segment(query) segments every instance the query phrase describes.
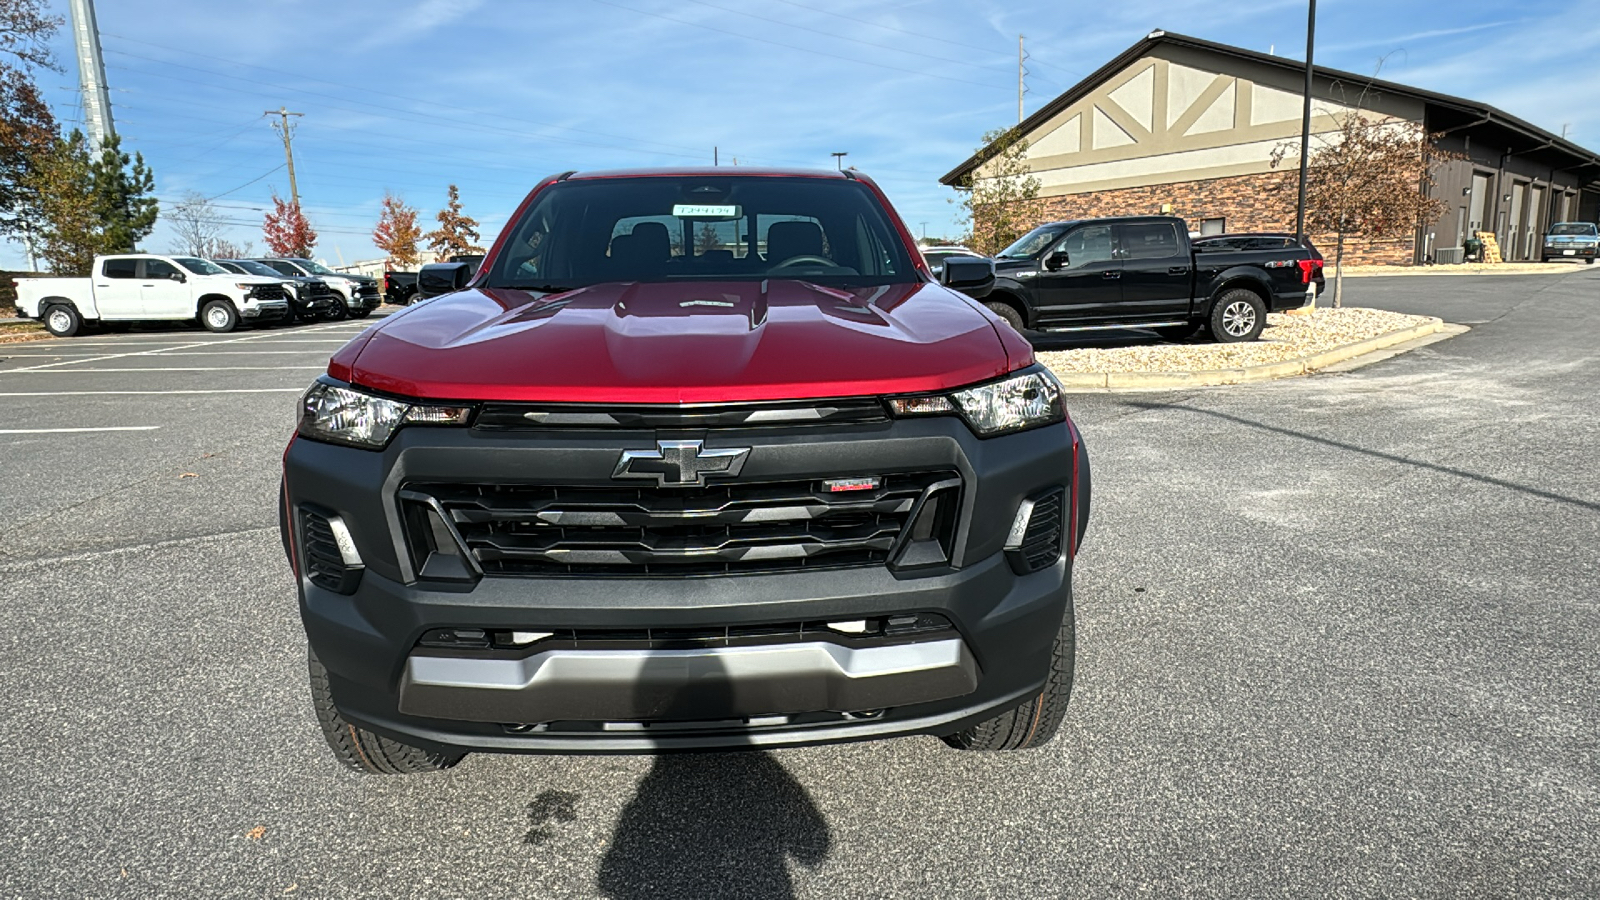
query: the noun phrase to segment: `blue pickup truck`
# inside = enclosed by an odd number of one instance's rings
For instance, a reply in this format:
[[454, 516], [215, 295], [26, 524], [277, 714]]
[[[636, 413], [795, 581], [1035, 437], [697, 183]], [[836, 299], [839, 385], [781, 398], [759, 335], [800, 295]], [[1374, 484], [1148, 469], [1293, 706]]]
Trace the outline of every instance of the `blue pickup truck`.
[[1541, 260], [1547, 263], [1553, 259], [1578, 258], [1586, 260], [1586, 264], [1593, 264], [1600, 255], [1600, 227], [1594, 223], [1580, 222], [1555, 223], [1544, 236]]
[[1316, 249], [1289, 236], [1250, 236], [1288, 239], [1254, 240], [1244, 246], [1212, 239], [1191, 241], [1184, 219], [1167, 216], [1137, 216], [1054, 222], [1039, 226], [995, 256], [995, 284], [980, 300], [1015, 328], [1051, 331], [1152, 330], [1170, 339], [1183, 339], [1204, 330], [1219, 343], [1255, 340], [1266, 325], [1267, 314], [1307, 304], [1322, 281], [1323, 258]]

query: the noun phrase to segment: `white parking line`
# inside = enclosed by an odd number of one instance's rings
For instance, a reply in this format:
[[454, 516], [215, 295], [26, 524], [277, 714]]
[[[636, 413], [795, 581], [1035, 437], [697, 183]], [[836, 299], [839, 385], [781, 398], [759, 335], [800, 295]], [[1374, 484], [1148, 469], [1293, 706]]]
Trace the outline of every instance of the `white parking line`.
[[[66, 360], [4, 371], [0, 374], [9, 374], [53, 368], [61, 366], [135, 356], [159, 354], [174, 349], [184, 349], [259, 341], [275, 335], [268, 333], [222, 340], [192, 342], [159, 349], [137, 351], [126, 353], [110, 354], [79, 360]], [[311, 333], [325, 331], [334, 326], [321, 326], [306, 329], [300, 333]]]
[[158, 429], [162, 426], [122, 426], [120, 427], [86, 427], [43, 429], [0, 429], [0, 434], [46, 434], [69, 433], [102, 432], [146, 431]]
[[63, 396], [156, 396], [222, 394], [287, 393], [303, 393], [306, 389], [302, 387], [286, 388], [220, 389], [128, 391], [64, 391], [42, 392], [0, 392], [0, 397], [40, 397]]

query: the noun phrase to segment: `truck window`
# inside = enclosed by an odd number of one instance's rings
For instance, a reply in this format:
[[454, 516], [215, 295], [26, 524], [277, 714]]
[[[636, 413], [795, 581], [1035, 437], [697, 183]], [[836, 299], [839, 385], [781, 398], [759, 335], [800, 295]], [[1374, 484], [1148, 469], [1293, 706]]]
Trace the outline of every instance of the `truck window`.
[[179, 270], [171, 264], [163, 260], [152, 259], [144, 261], [145, 279], [171, 279], [173, 275], [179, 274]]
[[495, 260], [488, 286], [545, 289], [627, 281], [802, 279], [827, 285], [874, 285], [916, 282], [917, 271], [883, 207], [863, 184], [843, 179], [685, 175], [573, 180], [547, 186], [522, 219], [512, 225], [505, 249]]
[[1068, 253], [1068, 265], [1074, 269], [1087, 264], [1110, 261], [1114, 258], [1111, 225], [1094, 225], [1077, 229], [1069, 233], [1055, 249]]
[[1181, 246], [1174, 226], [1169, 223], [1156, 222], [1120, 225], [1120, 241], [1124, 257], [1128, 259], [1149, 259], [1173, 257], [1181, 255]]
[[137, 259], [108, 259], [103, 262], [102, 271], [103, 277], [118, 279], [132, 279], [137, 277], [136, 271]]

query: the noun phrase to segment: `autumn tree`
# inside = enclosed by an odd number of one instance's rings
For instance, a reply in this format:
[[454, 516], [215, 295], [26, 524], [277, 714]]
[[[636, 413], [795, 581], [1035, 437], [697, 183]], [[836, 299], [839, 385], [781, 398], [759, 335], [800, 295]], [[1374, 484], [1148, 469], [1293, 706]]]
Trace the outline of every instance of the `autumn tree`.
[[373, 242], [380, 249], [384, 251], [393, 264], [400, 266], [414, 266], [421, 260], [418, 244], [422, 237], [422, 230], [417, 221], [418, 211], [405, 204], [402, 199], [386, 191], [379, 219], [373, 233]]
[[451, 184], [448, 188], [448, 205], [437, 214], [438, 228], [424, 235], [436, 259], [445, 260], [452, 256], [483, 253], [485, 249], [475, 243], [479, 240], [478, 221], [463, 214], [457, 185]]
[[297, 204], [283, 200], [274, 191], [272, 198], [274, 209], [265, 215], [263, 227], [263, 239], [274, 256], [284, 257], [309, 258], [319, 237]]
[[20, 186], [34, 215], [32, 235], [38, 256], [52, 273], [67, 275], [88, 275], [94, 256], [102, 250], [102, 238], [95, 213], [95, 200], [91, 185], [91, 161], [87, 138], [75, 129], [67, 137], [54, 139], [48, 150], [33, 158]]
[[0, 0], [0, 233], [13, 234], [37, 231], [38, 208], [29, 202], [36, 196], [27, 185], [36, 174], [37, 164], [56, 153], [59, 138], [56, 123], [33, 78], [38, 69], [55, 70], [48, 44], [62, 23], [60, 18], [44, 14], [42, 0]]
[[696, 231], [694, 241], [696, 255], [703, 255], [707, 252], [722, 247], [722, 239], [716, 226], [713, 222], [707, 221], [701, 224], [700, 228]]
[[1008, 246], [1035, 226], [1042, 212], [1038, 198], [1042, 183], [1032, 172], [1027, 157], [1029, 145], [1018, 127], [992, 130], [983, 136], [983, 145], [978, 152], [984, 161], [959, 181], [955, 187], [961, 196], [960, 207], [970, 229], [967, 246], [980, 253], [991, 256]]
[[[1461, 156], [1441, 148], [1423, 126], [1413, 122], [1381, 118], [1359, 111], [1345, 114], [1337, 131], [1316, 135], [1307, 160], [1306, 222], [1309, 231], [1335, 236], [1335, 270], [1334, 307], [1342, 306], [1342, 261], [1348, 237], [1379, 240], [1413, 232], [1420, 224], [1438, 219], [1446, 207], [1444, 200], [1432, 195], [1436, 165]], [[1271, 163], [1276, 167], [1286, 160], [1297, 166], [1301, 150], [1298, 139], [1275, 147]]]

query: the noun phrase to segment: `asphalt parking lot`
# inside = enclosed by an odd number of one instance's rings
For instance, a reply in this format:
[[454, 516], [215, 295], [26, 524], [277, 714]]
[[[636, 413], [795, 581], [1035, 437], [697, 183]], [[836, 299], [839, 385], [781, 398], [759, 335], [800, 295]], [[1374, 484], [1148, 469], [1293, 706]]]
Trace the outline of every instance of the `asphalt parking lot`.
[[1065, 726], [1048, 749], [1003, 756], [960, 754], [929, 738], [763, 753], [645, 757], [472, 757], [445, 774], [407, 779], [364, 777], [337, 768], [312, 720], [293, 585], [277, 539], [274, 493], [297, 394], [362, 322], [213, 334], [169, 329], [0, 346], [0, 615], [0, 895], [22, 897], [1111, 897], [1591, 897], [1600, 894], [1600, 354], [1600, 266], [1553, 276], [1364, 278], [1346, 285], [1347, 303], [1441, 316], [1472, 331], [1356, 371], [1260, 385], [1070, 398], [1094, 459], [1097, 506], [1077, 572], [1079, 679]]

